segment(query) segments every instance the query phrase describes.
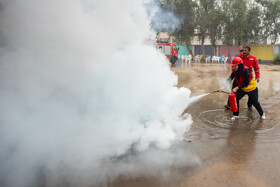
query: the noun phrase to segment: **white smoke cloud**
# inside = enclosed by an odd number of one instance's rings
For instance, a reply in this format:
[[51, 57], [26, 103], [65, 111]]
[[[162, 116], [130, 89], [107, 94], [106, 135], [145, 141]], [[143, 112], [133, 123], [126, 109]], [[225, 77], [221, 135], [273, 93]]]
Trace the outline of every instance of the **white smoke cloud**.
[[[0, 15], [0, 131], [0, 186], [37, 186], [41, 184], [46, 186], [63, 185], [75, 186], [99, 184], [109, 179], [113, 180], [121, 174], [136, 176], [145, 173], [145, 165], [153, 169], [149, 174], [155, 173], [172, 165], [182, 165], [182, 154], [167, 151], [173, 144], [183, 139], [183, 135], [190, 127], [192, 121], [190, 117], [179, 117], [187, 106], [190, 93], [188, 89], [175, 87], [177, 83], [177, 77], [170, 70], [166, 58], [152, 47], [142, 43], [149, 34], [149, 23], [141, 0], [131, 0], [117, 1], [111, 0], [97, 1], [75, 0], [51, 0], [47, 1], [29, 0], [2, 0]], [[154, 162], [155, 155], [163, 155], [161, 161]], [[130, 155], [129, 151], [136, 152], [137, 156]], [[126, 154], [126, 160], [119, 159]]]
[[220, 78], [219, 83], [222, 89], [223, 87], [224, 91], [229, 92], [231, 92], [231, 82], [230, 82], [226, 79], [221, 79]]
[[151, 28], [156, 31], [160, 31], [171, 32], [176, 28], [179, 28], [184, 18], [175, 16], [173, 12], [175, 8], [175, 5], [164, 3], [164, 1], [158, 0], [145, 0], [145, 4], [150, 21]]

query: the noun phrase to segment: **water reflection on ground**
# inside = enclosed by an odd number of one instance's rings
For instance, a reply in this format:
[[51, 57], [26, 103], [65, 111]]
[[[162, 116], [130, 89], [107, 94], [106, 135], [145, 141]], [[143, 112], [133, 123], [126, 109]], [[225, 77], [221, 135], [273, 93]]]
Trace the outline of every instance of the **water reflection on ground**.
[[[258, 84], [259, 90], [259, 100], [267, 116], [266, 120], [260, 120], [256, 110], [250, 111], [246, 108], [247, 99], [246, 95], [240, 102], [240, 119], [233, 121], [230, 120], [232, 113], [222, 107], [226, 104], [227, 94], [215, 93], [204, 97], [187, 108], [184, 112], [191, 114], [193, 119], [193, 124], [191, 130], [185, 134], [185, 139], [186, 149], [194, 154], [200, 159], [201, 163], [192, 167], [180, 168], [179, 173], [177, 169], [167, 181], [163, 182], [159, 179], [155, 178], [142, 178], [130, 180], [120, 179], [111, 185], [114, 186], [128, 186], [132, 187], [141, 186], [225, 186], [277, 186], [280, 182], [280, 165], [279, 161], [280, 149], [280, 117], [279, 113], [280, 105], [280, 66], [260, 64], [261, 80]], [[192, 96], [208, 93], [221, 87], [221, 83], [229, 76], [231, 70], [229, 64], [214, 64], [178, 62], [170, 67], [179, 77], [178, 87], [184, 87], [189, 88], [192, 92]]]

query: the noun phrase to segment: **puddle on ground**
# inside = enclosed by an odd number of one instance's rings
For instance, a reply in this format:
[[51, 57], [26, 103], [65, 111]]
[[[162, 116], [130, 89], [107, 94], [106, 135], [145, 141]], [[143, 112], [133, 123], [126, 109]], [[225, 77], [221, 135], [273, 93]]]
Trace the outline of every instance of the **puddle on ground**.
[[[280, 182], [280, 164], [279, 160], [280, 150], [280, 117], [279, 113], [280, 109], [280, 75], [279, 73], [280, 67], [276, 65], [260, 65], [261, 80], [258, 84], [259, 92], [259, 100], [266, 114], [267, 119], [261, 120], [256, 110], [248, 111], [246, 105], [248, 99], [246, 95], [240, 102], [240, 114], [241, 118], [231, 121], [232, 113], [228, 110], [223, 109], [227, 99], [227, 95], [219, 93], [211, 94], [200, 99], [186, 109], [185, 113], [191, 114], [193, 119], [193, 123], [190, 131], [186, 133], [183, 143], [185, 143], [185, 149], [198, 157], [200, 161], [200, 165], [195, 165], [191, 167], [182, 167], [179, 173], [174, 172], [167, 182], [159, 182], [163, 180], [156, 178], [143, 178], [132, 180], [119, 180], [112, 184], [112, 186], [131, 186], [129, 187], [144, 186], [148, 187], [157, 186], [179, 186], [183, 187], [192, 186], [277, 186]], [[221, 82], [227, 78], [230, 73], [230, 69], [229, 65], [219, 64], [191, 64], [177, 63], [170, 68], [178, 75], [178, 87], [184, 87], [188, 88], [192, 91], [191, 96], [196, 96], [208, 93], [221, 87]]]

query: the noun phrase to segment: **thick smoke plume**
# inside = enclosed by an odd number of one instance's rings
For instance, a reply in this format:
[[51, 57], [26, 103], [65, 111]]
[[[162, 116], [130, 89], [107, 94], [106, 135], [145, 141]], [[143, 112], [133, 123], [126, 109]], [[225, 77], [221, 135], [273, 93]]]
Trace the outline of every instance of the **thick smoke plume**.
[[183, 134], [190, 128], [191, 117], [179, 117], [187, 106], [189, 98], [190, 91], [184, 88], [177, 89], [177, 77], [170, 70], [166, 58], [152, 47], [143, 42], [150, 33], [146, 11], [141, 0], [124, 0], [120, 1], [110, 0], [97, 1], [77, 0], [1, 0], [0, 9], [0, 151], [0, 186], [86, 186], [96, 184], [105, 184], [107, 180], [112, 181], [120, 175], [135, 177], [142, 175], [155, 175], [166, 172], [168, 167], [184, 165], [187, 158], [179, 151], [172, 150], [173, 144], [183, 139]]
[[166, 32], [170, 32], [174, 31], [175, 28], [179, 28], [183, 20], [183, 17], [176, 17], [174, 14], [174, 9], [175, 9], [174, 5], [170, 4], [164, 3], [164, 1], [156, 0], [146, 0], [145, 2], [145, 6], [147, 10], [147, 14], [149, 17], [150, 21], [150, 25], [153, 30], [158, 32], [162, 31]]

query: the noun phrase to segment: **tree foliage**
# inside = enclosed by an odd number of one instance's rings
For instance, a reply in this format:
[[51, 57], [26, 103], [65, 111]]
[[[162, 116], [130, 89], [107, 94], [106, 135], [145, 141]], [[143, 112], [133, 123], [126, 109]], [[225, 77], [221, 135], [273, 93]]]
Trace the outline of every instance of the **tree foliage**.
[[[204, 43], [206, 39], [210, 32], [215, 31], [218, 29], [216, 28], [210, 27], [212, 26], [211, 22], [214, 23], [211, 19], [214, 15], [213, 15], [215, 8], [214, 10], [215, 4], [215, 0], [199, 0], [197, 4], [197, 9], [196, 13], [197, 25], [196, 27], [198, 31], [198, 37], [201, 42], [202, 50], [202, 54], [205, 55]], [[214, 29], [212, 30], [208, 29], [210, 28]], [[214, 34], [213, 32], [212, 34]]]
[[262, 4], [262, 18], [263, 24], [262, 26], [263, 30], [263, 34], [271, 39], [271, 43], [274, 44], [276, 44], [275, 43], [279, 37], [280, 31], [280, 0], [257, 0], [258, 4], [259, 2], [261, 6]]
[[189, 47], [193, 38], [194, 34], [194, 30], [196, 26], [195, 8], [197, 5], [194, 1], [190, 0], [179, 0], [175, 1], [171, 0], [167, 0], [166, 3], [175, 5], [174, 10], [175, 15], [181, 18], [182, 18], [182, 23], [181, 21], [180, 27], [174, 29], [174, 30], [171, 34], [177, 39], [175, 40], [184, 41], [185, 44], [190, 55], [191, 53], [192, 55], [192, 51]]
[[275, 44], [280, 34], [280, 0], [221, 0], [223, 1], [215, 0], [161, 0], [165, 4], [172, 5], [174, 14], [182, 20], [179, 27], [175, 28], [171, 34], [179, 41], [183, 41], [188, 48], [196, 33], [201, 43], [203, 49], [204, 42], [207, 37], [209, 38], [214, 49], [216, 52], [217, 45], [217, 41], [221, 39], [223, 43], [229, 46], [235, 45], [242, 46], [252, 43], [258, 43], [264, 36], [271, 39], [272, 44]]
[[241, 46], [251, 42], [257, 42], [259, 39], [261, 28], [260, 26], [261, 22], [260, 8], [256, 3], [252, 3], [248, 4], [248, 1], [244, 0], [225, 0], [222, 5], [223, 9], [223, 24], [222, 22], [223, 28], [223, 42], [229, 46], [234, 45]]
[[222, 27], [221, 20], [223, 19], [223, 15], [221, 9], [222, 8], [215, 3], [214, 6], [215, 6], [214, 8], [210, 10], [207, 22], [208, 34], [209, 37], [214, 51], [214, 55], [216, 56], [217, 46], [217, 41], [221, 39], [222, 37]]

